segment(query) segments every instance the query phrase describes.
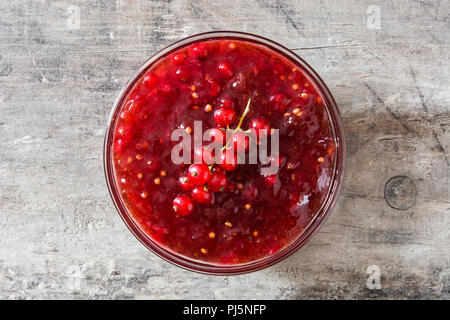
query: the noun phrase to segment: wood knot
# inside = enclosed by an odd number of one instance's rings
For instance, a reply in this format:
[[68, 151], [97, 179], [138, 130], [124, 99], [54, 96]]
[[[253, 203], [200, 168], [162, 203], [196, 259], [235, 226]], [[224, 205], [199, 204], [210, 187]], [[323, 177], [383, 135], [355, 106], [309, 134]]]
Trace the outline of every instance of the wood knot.
[[399, 175], [390, 178], [385, 185], [384, 190], [384, 197], [388, 205], [393, 208], [399, 210], [405, 210], [409, 209], [415, 205], [417, 194], [416, 186], [412, 179], [407, 176]]

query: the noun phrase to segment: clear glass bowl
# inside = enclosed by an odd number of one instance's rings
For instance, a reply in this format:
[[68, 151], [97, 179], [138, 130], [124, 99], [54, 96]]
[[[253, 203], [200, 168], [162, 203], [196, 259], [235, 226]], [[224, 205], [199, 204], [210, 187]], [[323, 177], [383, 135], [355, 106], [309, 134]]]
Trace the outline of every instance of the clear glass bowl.
[[[130, 230], [144, 246], [163, 259], [182, 268], [201, 273], [217, 275], [228, 275], [252, 272], [268, 267], [286, 258], [301, 248], [318, 230], [330, 214], [337, 199], [342, 183], [345, 164], [345, 141], [342, 120], [337, 106], [328, 88], [319, 76], [303, 59], [287, 48], [271, 40], [253, 34], [230, 31], [221, 31], [203, 33], [191, 36], [178, 41], [163, 49], [148, 59], [131, 77], [122, 89], [112, 108], [108, 121], [104, 144], [104, 170], [109, 191], [115, 206], [124, 222]], [[286, 57], [299, 67], [310, 79], [316, 86], [324, 98], [336, 146], [336, 159], [329, 189], [321, 207], [301, 234], [293, 241], [285, 247], [274, 254], [255, 261], [242, 264], [228, 265], [214, 264], [192, 259], [172, 251], [164, 247], [153, 240], [144, 232], [132, 218], [121, 198], [114, 177], [114, 171], [112, 157], [112, 148], [114, 125], [119, 113], [121, 105], [136, 82], [155, 61], [182, 46], [211, 39], [235, 39], [260, 44]]]

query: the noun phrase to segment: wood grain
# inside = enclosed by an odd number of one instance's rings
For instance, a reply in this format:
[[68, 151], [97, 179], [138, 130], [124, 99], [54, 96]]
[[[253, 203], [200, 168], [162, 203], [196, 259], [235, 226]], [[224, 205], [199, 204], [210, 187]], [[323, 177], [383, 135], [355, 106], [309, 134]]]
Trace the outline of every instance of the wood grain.
[[[24, 1], [2, 0], [0, 4], [0, 237], [0, 299], [77, 298], [81, 299], [202, 298], [224, 299], [237, 298], [313, 299], [318, 298], [427, 298], [450, 299], [450, 154], [450, 76], [449, 71], [450, 27], [450, 1], [355, 1], [270, 1], [240, 0], [214, 1], [100, 1]], [[314, 67], [331, 89], [344, 118], [348, 151], [344, 188], [334, 212], [320, 231], [300, 252], [273, 267], [253, 274], [229, 277], [211, 277], [183, 271], [161, 260], [146, 250], [129, 232], [115, 211], [106, 188], [102, 165], [102, 144], [108, 114], [120, 88], [137, 67], [163, 46], [188, 35], [211, 30], [237, 30], [255, 33], [275, 40], [292, 49]], [[399, 175], [410, 177], [417, 190], [417, 197], [411, 209], [399, 210], [389, 207], [384, 197], [384, 186], [390, 178]], [[379, 266], [381, 274], [381, 289], [368, 289], [366, 269], [371, 265]], [[380, 8], [381, 29], [368, 28], [368, 5], [376, 5]], [[79, 7], [80, 29], [74, 28], [73, 14]]]

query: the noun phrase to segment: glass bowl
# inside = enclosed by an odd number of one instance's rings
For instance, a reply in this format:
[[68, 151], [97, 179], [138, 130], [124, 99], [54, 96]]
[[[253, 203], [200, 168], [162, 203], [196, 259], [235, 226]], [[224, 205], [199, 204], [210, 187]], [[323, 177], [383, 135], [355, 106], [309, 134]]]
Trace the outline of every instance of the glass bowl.
[[[319, 76], [303, 59], [287, 48], [271, 40], [255, 35], [247, 33], [230, 31], [221, 31], [203, 33], [187, 37], [168, 46], [152, 56], [141, 66], [135, 72], [124, 86], [115, 102], [109, 117], [104, 144], [104, 168], [108, 188], [115, 206], [121, 217], [129, 229], [144, 246], [161, 258], [175, 265], [188, 270], [206, 274], [223, 275], [241, 274], [256, 271], [270, 266], [286, 258], [301, 248], [318, 230], [330, 214], [337, 199], [342, 184], [345, 161], [345, 141], [342, 121], [336, 104], [328, 88]], [[215, 264], [190, 258], [175, 252], [159, 244], [146, 234], [133, 219], [121, 198], [115, 181], [112, 157], [112, 147], [115, 122], [119, 114], [121, 105], [136, 82], [145, 72], [151, 66], [162, 57], [182, 46], [211, 39], [232, 39], [251, 42], [264, 46], [287, 58], [301, 69], [315, 85], [323, 98], [328, 114], [336, 148], [335, 161], [329, 189], [320, 208], [306, 227], [296, 239], [277, 252], [258, 260], [240, 264], [229, 265]]]

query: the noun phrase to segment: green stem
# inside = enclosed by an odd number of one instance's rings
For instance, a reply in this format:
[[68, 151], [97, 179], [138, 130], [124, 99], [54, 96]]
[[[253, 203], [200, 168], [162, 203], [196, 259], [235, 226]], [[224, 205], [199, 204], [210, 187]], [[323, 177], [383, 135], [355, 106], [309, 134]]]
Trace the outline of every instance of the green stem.
[[244, 119], [248, 113], [250, 109], [251, 98], [250, 97], [247, 103], [246, 107], [241, 117], [237, 127], [234, 130], [234, 132], [238, 131], [240, 128]]
[[[242, 124], [244, 119], [250, 110], [251, 98], [249, 98], [249, 99], [243, 113], [240, 118], [239, 122], [237, 126], [232, 132], [233, 133], [234, 133], [241, 129], [240, 128]], [[229, 147], [229, 141], [227, 141], [227, 143], [220, 149], [220, 153], [221, 152]], [[211, 171], [215, 163], [214, 163], [209, 166], [210, 171]], [[229, 130], [229, 126], [227, 126], [227, 130]]]

